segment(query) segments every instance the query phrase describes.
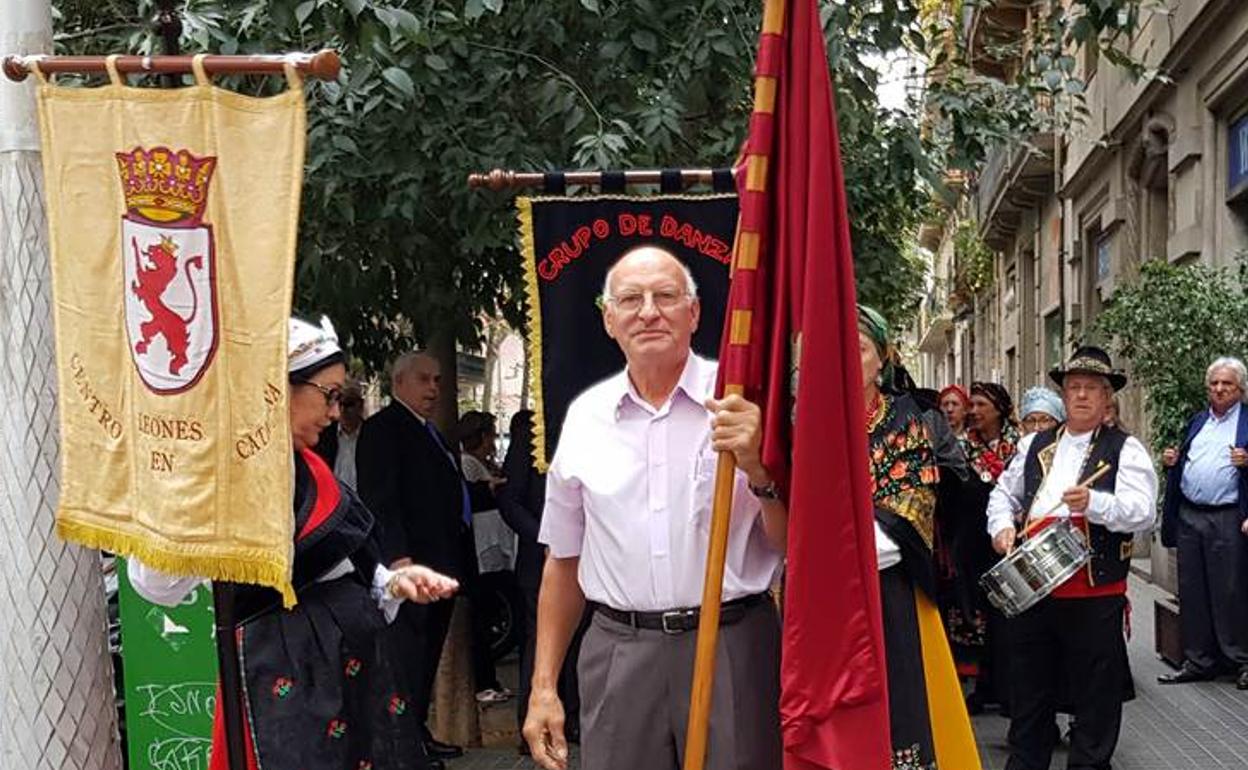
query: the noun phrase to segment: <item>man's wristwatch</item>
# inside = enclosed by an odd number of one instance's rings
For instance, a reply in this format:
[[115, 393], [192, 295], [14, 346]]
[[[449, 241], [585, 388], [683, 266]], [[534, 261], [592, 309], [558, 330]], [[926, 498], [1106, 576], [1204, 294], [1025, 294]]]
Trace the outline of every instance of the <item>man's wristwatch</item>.
[[773, 500], [780, 500], [781, 498], [779, 487], [774, 480], [760, 486], [749, 483], [749, 489], [758, 499]]

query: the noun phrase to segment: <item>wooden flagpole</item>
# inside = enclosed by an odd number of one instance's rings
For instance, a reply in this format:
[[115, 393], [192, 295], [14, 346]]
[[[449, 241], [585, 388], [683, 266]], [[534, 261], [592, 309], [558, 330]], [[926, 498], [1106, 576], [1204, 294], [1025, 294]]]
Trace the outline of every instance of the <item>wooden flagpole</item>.
[[[699, 622], [683, 770], [703, 770], [706, 759], [718, 637], [721, 613], [722, 589], [736, 467], [732, 453], [721, 453], [718, 463], [704, 587]], [[757, 147], [754, 123], [760, 117], [770, 117], [775, 107], [779, 61], [766, 54], [784, 32], [786, 0], [765, 0], [757, 69], [754, 82], [753, 120], [743, 159], [745, 178], [741, 201], [742, 210], [764, 203], [768, 184], [768, 156], [770, 140]], [[727, 353], [721, 355], [721, 367], [727, 364], [723, 396], [744, 394], [745, 367], [741, 364], [751, 341], [752, 307], [730, 307]], [[753, 280], [753, 276], [738, 276], [739, 270], [749, 274], [757, 270], [762, 233], [743, 228], [741, 218], [734, 243], [732, 269], [733, 279]], [[770, 120], [759, 121], [769, 131], [774, 129]]]
[[[735, 457], [729, 452], [721, 452], [718, 459], [714, 489], [713, 506], [705, 577], [698, 628], [683, 770], [702, 770], [706, 757], [714, 679], [716, 651], [721, 613], [722, 589], [736, 470]], [[724, 395], [741, 394], [744, 389], [739, 385], [727, 385]]]

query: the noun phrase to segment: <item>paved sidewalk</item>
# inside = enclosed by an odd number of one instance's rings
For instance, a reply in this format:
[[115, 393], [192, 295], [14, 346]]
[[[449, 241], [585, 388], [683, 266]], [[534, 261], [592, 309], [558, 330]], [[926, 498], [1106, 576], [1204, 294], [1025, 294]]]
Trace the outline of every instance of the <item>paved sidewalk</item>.
[[[1237, 691], [1229, 678], [1214, 682], [1166, 686], [1158, 685], [1156, 675], [1170, 670], [1153, 652], [1153, 600], [1165, 594], [1156, 587], [1132, 576], [1130, 587], [1133, 635], [1128, 647], [1138, 698], [1125, 705], [1122, 734], [1114, 762], [1115, 770], [1243, 770], [1248, 767], [1248, 692]], [[1007, 721], [991, 712], [974, 719], [984, 770], [1003, 770], [1007, 756], [1006, 741]], [[449, 770], [529, 770], [536, 765], [518, 756], [514, 749], [481, 749], [470, 751], [466, 757], [448, 764]], [[1051, 770], [1063, 770], [1066, 759], [1064, 749], [1058, 749]], [[486, 719], [500, 725], [496, 720], [513, 713], [508, 705]]]

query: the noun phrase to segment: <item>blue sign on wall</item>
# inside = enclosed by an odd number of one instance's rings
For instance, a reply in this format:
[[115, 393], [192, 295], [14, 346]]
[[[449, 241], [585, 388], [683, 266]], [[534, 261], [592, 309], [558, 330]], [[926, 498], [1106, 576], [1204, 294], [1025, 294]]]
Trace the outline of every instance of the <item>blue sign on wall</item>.
[[1228, 132], [1228, 198], [1236, 198], [1248, 189], [1248, 115], [1244, 115], [1230, 125]]

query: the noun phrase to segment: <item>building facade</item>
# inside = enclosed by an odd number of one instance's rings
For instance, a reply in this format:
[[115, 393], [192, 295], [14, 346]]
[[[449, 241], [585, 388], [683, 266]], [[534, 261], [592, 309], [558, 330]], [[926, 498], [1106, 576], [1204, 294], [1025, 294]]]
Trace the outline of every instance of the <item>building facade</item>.
[[[1065, 358], [1120, 287], [1132, 280], [1145, 260], [1227, 266], [1248, 251], [1248, 0], [1172, 0], [1168, 14], [1144, 11], [1141, 27], [1130, 41], [1132, 56], [1165, 77], [1140, 81], [1086, 49], [1075, 64], [1086, 86], [1087, 118], [1064, 132], [1040, 134], [990, 152], [979, 172], [954, 181], [960, 200], [921, 230], [920, 243], [932, 254], [933, 288], [921, 311], [910, 353], [921, 383], [935, 387], [984, 379], [1000, 382], [1016, 396], [1029, 386], [1047, 384], [1047, 371]], [[1024, 0], [1000, 0], [965, 12], [964, 30], [975, 70], [987, 77], [1007, 77], [1018, 63], [974, 56], [976, 45], [987, 52], [1004, 39], [1025, 40], [1035, 4]], [[1129, 386], [1120, 397], [1122, 421], [1147, 442], [1148, 436], [1141, 394]], [[1174, 560], [1157, 547], [1152, 558], [1154, 580], [1174, 591]], [[969, 233], [977, 235], [982, 253], [977, 253]]]
[[[1085, 50], [1077, 64], [1085, 82], [1088, 118], [1065, 133], [1035, 135], [1015, 145], [995, 148], [968, 182], [957, 181], [962, 201], [922, 230], [920, 240], [933, 255], [933, 289], [921, 312], [913, 350], [922, 381], [934, 386], [980, 379], [999, 381], [1015, 393], [1046, 381], [1045, 371], [1063, 359], [1121, 285], [1135, 277], [1142, 262], [1151, 259], [1229, 265], [1248, 248], [1248, 3], [1241, 0], [1175, 0], [1169, 14], [1146, 13], [1131, 43], [1133, 56], [1164, 73], [1166, 80], [1135, 81], [1123, 70]], [[1029, 2], [1004, 2], [968, 12], [967, 31], [971, 46], [991, 33], [1024, 36], [1030, 19]], [[958, 248], [958, 230], [973, 226], [991, 255], [983, 287], [967, 286], [965, 248]], [[1136, 393], [1124, 392], [1123, 409], [1127, 424], [1144, 428], [1142, 405]], [[972, 60], [986, 75], [1001, 71], [1002, 62]]]

